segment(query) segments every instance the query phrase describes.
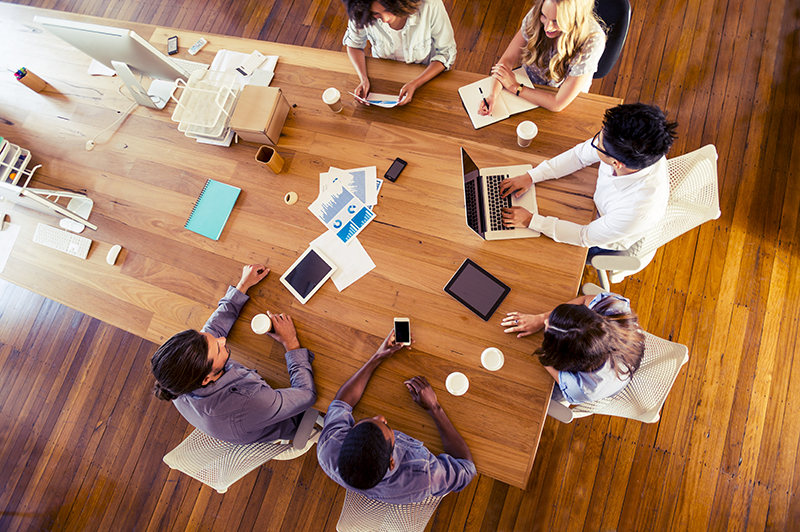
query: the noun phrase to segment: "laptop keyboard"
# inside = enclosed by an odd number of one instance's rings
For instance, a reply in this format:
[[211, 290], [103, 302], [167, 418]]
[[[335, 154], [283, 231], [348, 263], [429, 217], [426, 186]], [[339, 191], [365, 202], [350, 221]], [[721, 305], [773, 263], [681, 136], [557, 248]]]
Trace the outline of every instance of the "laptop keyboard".
[[502, 222], [502, 209], [512, 207], [511, 194], [505, 198], [501, 198], [499, 184], [508, 176], [504, 175], [491, 175], [484, 178], [487, 189], [488, 202], [487, 209], [490, 229], [494, 231], [503, 230], [509, 230], [514, 228], [504, 226]]

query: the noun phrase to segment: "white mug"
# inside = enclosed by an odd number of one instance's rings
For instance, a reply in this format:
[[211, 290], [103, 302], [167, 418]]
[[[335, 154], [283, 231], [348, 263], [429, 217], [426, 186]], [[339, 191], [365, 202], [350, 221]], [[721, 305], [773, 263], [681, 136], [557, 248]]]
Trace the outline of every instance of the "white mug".
[[272, 325], [270, 317], [266, 314], [258, 314], [252, 318], [251, 323], [251, 327], [254, 332], [259, 335], [264, 334], [271, 331]]
[[496, 371], [502, 368], [504, 364], [504, 354], [497, 348], [493, 347], [489, 347], [482, 352], [481, 357], [481, 362], [484, 368], [490, 371]]
[[460, 372], [454, 372], [449, 374], [445, 383], [448, 392], [455, 396], [459, 396], [465, 394], [469, 387], [469, 381], [466, 375]]

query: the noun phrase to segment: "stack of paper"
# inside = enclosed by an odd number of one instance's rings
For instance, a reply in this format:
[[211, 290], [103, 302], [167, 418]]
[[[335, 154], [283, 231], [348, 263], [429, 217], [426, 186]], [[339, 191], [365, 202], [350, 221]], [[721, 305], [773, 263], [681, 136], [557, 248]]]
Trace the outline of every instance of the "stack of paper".
[[372, 207], [377, 204], [379, 191], [384, 181], [377, 179], [376, 166], [346, 170], [331, 167], [328, 172], [320, 173], [320, 192], [318, 198], [309, 206], [309, 210], [328, 228], [327, 232], [311, 242], [311, 246], [318, 250], [335, 263], [338, 269], [331, 277], [340, 292], [376, 266], [356, 237], [375, 217]]

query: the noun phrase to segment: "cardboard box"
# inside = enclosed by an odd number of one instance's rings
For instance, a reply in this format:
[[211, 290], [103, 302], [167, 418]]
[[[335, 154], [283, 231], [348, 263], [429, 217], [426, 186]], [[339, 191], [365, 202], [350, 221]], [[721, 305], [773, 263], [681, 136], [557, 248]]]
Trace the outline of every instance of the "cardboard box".
[[279, 88], [247, 85], [243, 88], [231, 118], [231, 129], [237, 133], [242, 140], [263, 144], [276, 145], [290, 108], [288, 102]]

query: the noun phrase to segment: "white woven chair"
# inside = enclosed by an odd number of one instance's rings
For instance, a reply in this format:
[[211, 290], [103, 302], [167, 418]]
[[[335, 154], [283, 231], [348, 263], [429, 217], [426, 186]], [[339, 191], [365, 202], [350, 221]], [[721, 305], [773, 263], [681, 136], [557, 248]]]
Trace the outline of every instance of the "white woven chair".
[[347, 490], [342, 512], [336, 527], [337, 532], [423, 532], [443, 497], [429, 497], [422, 502], [398, 505], [371, 499], [352, 491]]
[[[670, 195], [666, 212], [661, 221], [625, 253], [608, 255], [600, 254], [594, 256], [590, 264], [596, 269], [601, 286], [604, 291], [610, 290], [610, 285], [621, 281], [627, 276], [642, 270], [651, 262], [658, 248], [681, 235], [709, 220], [719, 218], [720, 214], [716, 166], [717, 154], [714, 145], [707, 145], [702, 148], [667, 161], [670, 186]], [[584, 294], [588, 293], [585, 285]]]
[[565, 423], [571, 422], [573, 418], [584, 417], [594, 414], [602, 414], [633, 419], [647, 423], [656, 423], [660, 417], [660, 411], [676, 379], [681, 368], [689, 359], [687, 346], [665, 340], [645, 332], [645, 347], [644, 356], [639, 369], [635, 372], [627, 386], [617, 394], [608, 398], [576, 405], [571, 408], [551, 399], [547, 414]]
[[239, 445], [215, 439], [196, 429], [174, 449], [164, 456], [163, 460], [170, 468], [179, 470], [211, 487], [220, 493], [225, 493], [230, 486], [250, 472], [272, 459], [283, 460], [293, 459], [307, 452], [318, 439], [319, 432], [314, 426], [320, 413], [313, 409], [308, 409], [305, 413], [292, 443], [274, 442]]

